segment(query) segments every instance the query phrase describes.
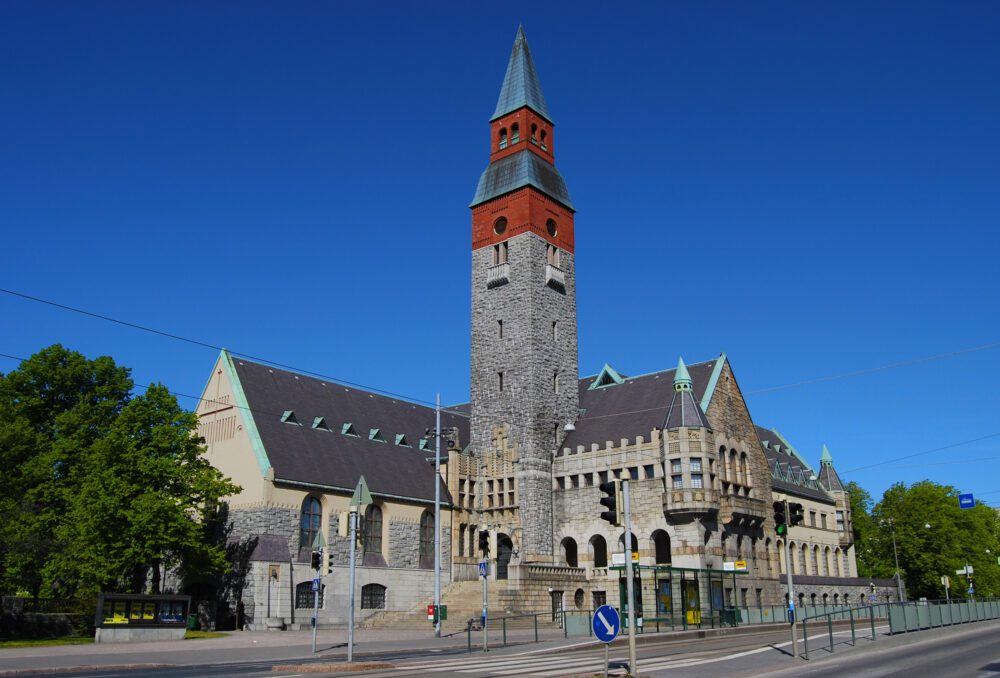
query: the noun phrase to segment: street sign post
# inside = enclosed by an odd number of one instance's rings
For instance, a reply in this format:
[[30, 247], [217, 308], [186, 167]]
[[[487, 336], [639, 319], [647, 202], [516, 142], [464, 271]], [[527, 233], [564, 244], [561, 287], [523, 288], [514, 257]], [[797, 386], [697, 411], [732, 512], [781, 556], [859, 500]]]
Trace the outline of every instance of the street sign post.
[[487, 562], [479, 562], [479, 577], [487, 577]]
[[961, 509], [971, 509], [975, 507], [975, 502], [973, 494], [969, 493], [965, 494], [960, 494], [958, 497], [959, 501], [959, 505]]
[[613, 607], [606, 605], [601, 605], [595, 612], [592, 621], [592, 628], [596, 638], [605, 644], [604, 663], [604, 674], [607, 678], [609, 665], [609, 648], [610, 644], [617, 636], [621, 628], [621, 620], [618, 611]]

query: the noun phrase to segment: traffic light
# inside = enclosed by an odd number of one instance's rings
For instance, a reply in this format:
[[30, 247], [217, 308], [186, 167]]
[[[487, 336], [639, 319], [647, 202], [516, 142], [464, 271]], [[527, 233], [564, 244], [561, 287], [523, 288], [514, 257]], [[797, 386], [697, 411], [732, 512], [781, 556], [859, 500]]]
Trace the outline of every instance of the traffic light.
[[614, 526], [620, 526], [622, 523], [622, 511], [623, 503], [622, 499], [621, 480], [616, 479], [611, 481], [606, 482], [599, 484], [599, 490], [606, 495], [600, 499], [600, 504], [610, 510], [601, 512], [600, 517]]
[[326, 566], [324, 570], [326, 575], [332, 575], [334, 570], [334, 560], [331, 553], [327, 553], [325, 558], [326, 562]]
[[795, 526], [804, 522], [804, 511], [802, 503], [788, 503], [788, 524], [791, 526]]
[[777, 535], [782, 536], [787, 535], [788, 529], [786, 514], [785, 501], [775, 501], [773, 504], [774, 513], [775, 531]]
[[488, 558], [490, 554], [490, 534], [488, 530], [480, 530], [478, 533], [478, 540], [479, 550], [483, 553], [486, 558]]
[[311, 551], [311, 563], [312, 569], [317, 570], [317, 571], [321, 569], [322, 551]]

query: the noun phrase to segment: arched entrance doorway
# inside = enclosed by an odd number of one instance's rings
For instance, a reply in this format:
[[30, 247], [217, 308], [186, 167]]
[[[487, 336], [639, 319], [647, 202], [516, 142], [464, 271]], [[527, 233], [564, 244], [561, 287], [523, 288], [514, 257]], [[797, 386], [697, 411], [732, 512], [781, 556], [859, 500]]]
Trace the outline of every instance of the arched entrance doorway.
[[513, 549], [513, 545], [509, 536], [501, 533], [498, 537], [496, 577], [497, 580], [506, 580], [508, 577], [508, 567], [511, 557]]

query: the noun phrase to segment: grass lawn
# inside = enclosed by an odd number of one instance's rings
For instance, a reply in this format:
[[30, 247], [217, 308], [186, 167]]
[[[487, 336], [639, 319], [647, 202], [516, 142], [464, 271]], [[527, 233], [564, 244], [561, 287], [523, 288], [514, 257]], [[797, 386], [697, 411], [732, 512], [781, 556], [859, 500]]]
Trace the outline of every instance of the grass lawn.
[[224, 637], [229, 634], [222, 632], [188, 630], [185, 636], [185, 640], [215, 638]]
[[8, 648], [37, 647], [65, 645], [76, 645], [93, 644], [94, 640], [93, 637], [62, 637], [64, 638], [44, 639], [28, 639], [6, 640], [0, 640], [0, 649]]
[[[93, 644], [95, 638], [91, 637], [62, 637], [64, 638], [44, 639], [32, 639], [0, 640], [0, 649], [11, 648], [36, 647], [70, 645], [78, 645]], [[185, 640], [191, 640], [223, 637], [229, 634], [221, 632], [201, 631], [196, 631], [186, 630]]]

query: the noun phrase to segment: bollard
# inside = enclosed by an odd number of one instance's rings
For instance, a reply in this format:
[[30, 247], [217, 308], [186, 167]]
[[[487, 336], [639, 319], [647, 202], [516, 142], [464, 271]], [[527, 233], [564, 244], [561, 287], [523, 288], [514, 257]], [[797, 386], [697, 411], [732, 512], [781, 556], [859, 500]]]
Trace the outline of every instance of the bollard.
[[834, 642], [833, 633], [832, 616], [827, 614], [828, 625], [828, 629], [830, 642], [830, 652], [833, 653], [834, 651]]
[[502, 633], [503, 645], [506, 646], [507, 644], [507, 630], [506, 617], [502, 617]]
[[471, 620], [467, 622], [467, 634], [468, 652], [472, 653], [471, 635], [471, 631], [472, 625]]
[[874, 606], [869, 606], [870, 616], [871, 629], [872, 637], [872, 641], [876, 641], [875, 629], [875, 625]]
[[538, 628], [537, 615], [536, 613], [533, 617], [534, 627], [534, 640], [536, 643], [539, 642], [538, 633]]
[[855, 627], [854, 619], [853, 614], [853, 610], [849, 610], [850, 623], [851, 627], [852, 641], [852, 646], [856, 646]]
[[804, 616], [801, 622], [803, 643], [804, 651], [804, 658], [808, 660], [809, 659], [808, 644], [807, 628], [806, 627], [805, 619]]

